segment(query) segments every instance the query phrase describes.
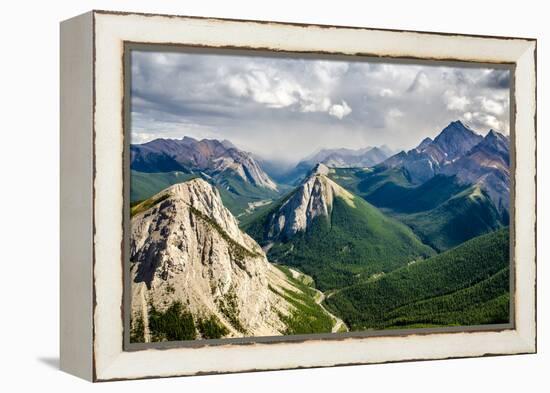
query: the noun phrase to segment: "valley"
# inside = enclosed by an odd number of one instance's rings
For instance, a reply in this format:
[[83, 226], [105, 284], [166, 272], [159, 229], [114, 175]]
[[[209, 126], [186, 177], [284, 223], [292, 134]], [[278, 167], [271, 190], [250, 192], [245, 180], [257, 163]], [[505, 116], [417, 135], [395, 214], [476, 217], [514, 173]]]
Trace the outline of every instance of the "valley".
[[327, 298], [327, 305], [330, 310], [335, 310], [353, 330], [396, 328], [410, 328], [422, 326], [454, 326], [493, 323], [507, 323], [509, 319], [509, 236], [507, 227], [498, 231], [472, 239], [455, 248], [433, 257], [396, 270], [390, 273], [363, 283], [348, 287]]
[[293, 279], [300, 281], [301, 283], [310, 287], [315, 291], [315, 295], [313, 297], [315, 301], [328, 316], [332, 319], [333, 323], [331, 331], [333, 333], [338, 333], [345, 332], [349, 331], [349, 329], [343, 320], [331, 312], [325, 307], [324, 303], [327, 296], [326, 294], [315, 287], [315, 283], [313, 278], [293, 268], [287, 266], [281, 265], [276, 265], [282, 270], [290, 273]]
[[[274, 242], [267, 254], [270, 260], [299, 268], [313, 277], [318, 287], [323, 291], [353, 284], [376, 273], [392, 270], [414, 259], [427, 257], [433, 255], [434, 251], [419, 240], [407, 226], [385, 215], [369, 203], [345, 190], [332, 181], [323, 173], [314, 172], [296, 192], [244, 228], [260, 244], [267, 242]], [[321, 171], [328, 171], [325, 166]]]
[[492, 130], [483, 137], [459, 121], [450, 123], [434, 138], [424, 138], [416, 148], [395, 153], [386, 147], [370, 147], [362, 149], [324, 149], [302, 160], [286, 174], [277, 173], [277, 182], [263, 169], [262, 160], [226, 141], [185, 138], [178, 140], [161, 139], [131, 147], [131, 226], [132, 336], [136, 342], [170, 341], [230, 337], [288, 335], [369, 330], [496, 324], [509, 322], [510, 297], [509, 214], [510, 182], [508, 138]]

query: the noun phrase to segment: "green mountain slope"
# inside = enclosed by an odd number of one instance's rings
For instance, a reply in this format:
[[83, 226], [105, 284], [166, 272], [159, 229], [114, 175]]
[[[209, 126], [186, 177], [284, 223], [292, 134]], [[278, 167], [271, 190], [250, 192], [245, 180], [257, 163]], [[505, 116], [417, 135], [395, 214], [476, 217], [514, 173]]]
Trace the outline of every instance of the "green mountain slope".
[[420, 241], [408, 227], [385, 215], [379, 210], [359, 197], [353, 196], [352, 204], [343, 198], [335, 196], [329, 216], [318, 215], [304, 231], [299, 231], [291, 237], [269, 238], [269, 228], [274, 216], [292, 193], [244, 228], [250, 235], [262, 244], [269, 246], [268, 258], [272, 261], [296, 267], [313, 277], [318, 288], [323, 290], [339, 288], [366, 280], [373, 275], [391, 271], [413, 261], [434, 255], [434, 251]]
[[474, 237], [493, 231], [508, 224], [508, 219], [500, 214], [488, 196], [477, 187], [460, 184], [454, 176], [439, 175], [418, 186], [414, 186], [409, 182], [406, 170], [402, 168], [374, 168], [372, 169], [334, 169], [330, 175], [332, 179], [344, 187], [357, 193], [369, 202], [391, 216], [408, 225], [424, 242], [439, 251], [444, 251]]
[[245, 216], [252, 213], [254, 210], [250, 205], [257, 203], [270, 203], [280, 197], [282, 193], [289, 189], [280, 185], [280, 191], [278, 192], [265, 188], [256, 186], [243, 180], [243, 179], [233, 174], [229, 171], [224, 172], [216, 175], [214, 179], [209, 179], [210, 182], [217, 186], [225, 206], [240, 220]]
[[145, 200], [174, 184], [186, 181], [198, 176], [188, 172], [177, 171], [156, 173], [148, 173], [131, 170], [130, 177], [130, 198], [132, 203], [139, 201]]
[[365, 196], [386, 190], [385, 194], [394, 189], [398, 191], [413, 187], [406, 170], [402, 168], [391, 168], [382, 170], [378, 168], [372, 168], [369, 173], [360, 174], [360, 180], [357, 187], [360, 196]]
[[389, 187], [388, 191], [392, 189], [401, 190], [414, 187], [410, 182], [406, 170], [402, 168], [391, 168], [376, 167], [372, 168], [331, 168], [328, 177], [350, 191], [364, 198], [375, 192], [380, 188]]
[[504, 224], [501, 216], [488, 196], [476, 186], [471, 186], [453, 196], [441, 204], [432, 209], [409, 214], [391, 212], [394, 216], [412, 228], [426, 244], [430, 245], [437, 250], [443, 251], [460, 244], [472, 238], [501, 228]]
[[332, 331], [333, 321], [330, 315], [329, 316], [319, 303], [318, 299], [319, 293], [312, 287], [310, 282], [307, 284], [294, 276], [288, 267], [279, 265], [277, 266], [286, 276], [288, 281], [302, 292], [284, 288], [279, 291], [271, 287], [269, 289], [282, 297], [296, 308], [289, 316], [283, 317], [283, 321], [287, 324], [287, 330], [283, 333], [288, 335], [300, 334], [329, 333]]
[[378, 207], [390, 209], [397, 213], [414, 213], [433, 209], [444, 203], [449, 199], [468, 188], [468, 185], [460, 185], [454, 177], [449, 177], [439, 175], [416, 187], [406, 186], [405, 187], [394, 182], [388, 182], [381, 185], [366, 196], [367, 200]]
[[495, 232], [474, 238], [455, 248], [423, 261], [417, 262], [370, 281], [349, 287], [337, 292], [326, 299], [327, 307], [342, 318], [352, 330], [396, 328], [427, 326], [471, 325], [505, 323], [509, 321], [509, 231], [507, 227]]
[[[259, 208], [268, 205], [289, 189], [282, 186], [278, 192], [265, 188], [256, 186], [227, 171], [222, 173], [217, 174], [215, 178], [204, 176], [205, 180], [216, 186], [219, 191], [225, 206], [236, 216], [241, 220], [246, 220], [249, 215], [257, 212]], [[130, 194], [131, 203], [134, 204], [139, 201], [145, 200], [156, 194], [171, 185], [186, 181], [201, 175], [197, 174], [191, 173], [186, 173], [179, 171], [156, 173], [147, 173], [132, 170], [130, 177], [131, 181]]]

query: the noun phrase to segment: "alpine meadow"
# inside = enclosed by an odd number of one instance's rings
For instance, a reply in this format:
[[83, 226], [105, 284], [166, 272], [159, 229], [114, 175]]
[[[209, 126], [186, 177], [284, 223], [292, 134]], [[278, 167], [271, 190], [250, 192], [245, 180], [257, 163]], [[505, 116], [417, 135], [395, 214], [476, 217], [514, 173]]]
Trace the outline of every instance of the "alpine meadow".
[[353, 59], [220, 53], [204, 51], [156, 51], [132, 49], [130, 56], [131, 76], [129, 137], [128, 252], [130, 343], [144, 343], [311, 334], [334, 334], [387, 330], [461, 327], [496, 328], [510, 323], [511, 306], [510, 217], [511, 160], [510, 151], [510, 69], [442, 64]]

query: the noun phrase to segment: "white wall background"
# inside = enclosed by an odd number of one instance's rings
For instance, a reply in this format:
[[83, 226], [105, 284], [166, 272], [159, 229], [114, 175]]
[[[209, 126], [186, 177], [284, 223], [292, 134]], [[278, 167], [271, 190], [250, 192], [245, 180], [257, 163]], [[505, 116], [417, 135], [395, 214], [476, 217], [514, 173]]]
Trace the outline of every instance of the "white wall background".
[[[550, 341], [547, 335], [549, 323], [547, 277], [549, 227], [547, 199], [548, 195], [549, 139], [544, 122], [548, 109], [549, 81], [545, 72], [550, 66], [550, 31], [545, 2], [526, 0], [512, 2], [468, 0], [452, 1], [364, 1], [342, 0], [331, 2], [287, 0], [267, 1], [223, 0], [174, 1], [114, 0], [92, 1], [20, 1], [4, 1], [0, 18], [1, 45], [0, 72], [0, 172], [1, 176], [0, 207], [0, 390], [4, 392], [29, 390], [96, 391], [113, 392], [178, 390], [188, 392], [291, 392], [295, 391], [330, 392], [380, 391], [435, 392], [530, 392], [547, 391], [549, 385]], [[539, 355], [533, 355], [305, 370], [111, 383], [92, 385], [58, 371], [58, 183], [58, 100], [59, 21], [92, 9], [101, 9], [313, 23], [494, 35], [538, 37], [538, 150], [539, 186], [538, 285]]]

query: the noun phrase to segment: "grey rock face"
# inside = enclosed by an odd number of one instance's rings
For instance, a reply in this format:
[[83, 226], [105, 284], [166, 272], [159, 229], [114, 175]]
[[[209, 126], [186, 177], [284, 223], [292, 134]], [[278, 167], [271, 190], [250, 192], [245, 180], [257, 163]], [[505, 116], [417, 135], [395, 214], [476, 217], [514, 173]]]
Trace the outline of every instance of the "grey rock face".
[[426, 137], [416, 148], [416, 150], [421, 151], [433, 142], [433, 141], [430, 137]]
[[440, 166], [444, 163], [445, 155], [443, 151], [436, 145], [432, 142], [421, 148], [422, 144], [418, 147], [407, 152], [403, 151], [391, 157], [380, 165], [388, 168], [403, 167], [407, 170], [413, 183], [420, 184], [428, 180], [440, 172]]
[[148, 172], [160, 172], [176, 170], [206, 172], [211, 177], [229, 170], [247, 182], [257, 186], [277, 191], [277, 186], [263, 170], [249, 153], [239, 150], [230, 142], [226, 140], [222, 141], [204, 139], [199, 141], [189, 137], [185, 137], [181, 139], [157, 139], [144, 144], [131, 146], [131, 168], [139, 171]]
[[433, 144], [439, 147], [445, 155], [445, 161], [452, 161], [468, 152], [483, 139], [483, 137], [474, 132], [472, 129], [466, 126], [461, 121], [455, 121], [451, 123], [434, 139]]
[[505, 210], [509, 212], [510, 196], [510, 176], [509, 139], [505, 136], [493, 130], [491, 130], [481, 142], [475, 146], [466, 154], [452, 163], [443, 168], [442, 173], [448, 175], [456, 175], [461, 182], [469, 184], [478, 184], [489, 196], [497, 208], [501, 211]]
[[300, 231], [306, 231], [316, 217], [323, 216], [328, 216], [332, 210], [333, 202], [335, 197], [339, 197], [354, 208], [353, 195], [327, 177], [329, 173], [329, 168], [323, 164], [318, 164], [312, 171], [309, 176], [278, 210], [271, 216], [269, 226], [268, 236], [273, 239], [282, 238], [290, 238]]
[[389, 158], [381, 165], [389, 168], [398, 167], [404, 167], [408, 172], [412, 183], [420, 184], [428, 180], [437, 174], [454, 175], [464, 184], [476, 184], [489, 195], [494, 204], [501, 212], [509, 210], [510, 188], [510, 179], [509, 138], [493, 130], [484, 137], [477, 134], [471, 129], [460, 122], [456, 121], [449, 124], [433, 141], [429, 138], [424, 139], [416, 148], [407, 152], [403, 151]]
[[431, 138], [426, 138], [415, 148], [406, 152], [401, 152], [385, 161], [381, 165], [388, 167], [395, 167], [402, 166], [409, 172], [412, 182], [419, 184], [424, 182], [441, 172], [441, 168], [448, 164], [469, 151], [484, 138], [459, 121], [451, 122], [433, 141]]
[[212, 186], [202, 179], [195, 179], [187, 182], [174, 185], [151, 198], [156, 204], [132, 218], [130, 251], [132, 286], [132, 317], [141, 317], [145, 324], [145, 341], [150, 340], [147, 323], [149, 305], [153, 305], [156, 309], [163, 310], [175, 301], [179, 301], [197, 318], [215, 316], [229, 331], [228, 336], [259, 335], [278, 335], [287, 328], [281, 317], [289, 315], [293, 308], [286, 300], [268, 288], [290, 288], [298, 292], [287, 280], [285, 275], [270, 264], [260, 246], [251, 238], [239, 229], [237, 220], [222, 204], [219, 194]]

